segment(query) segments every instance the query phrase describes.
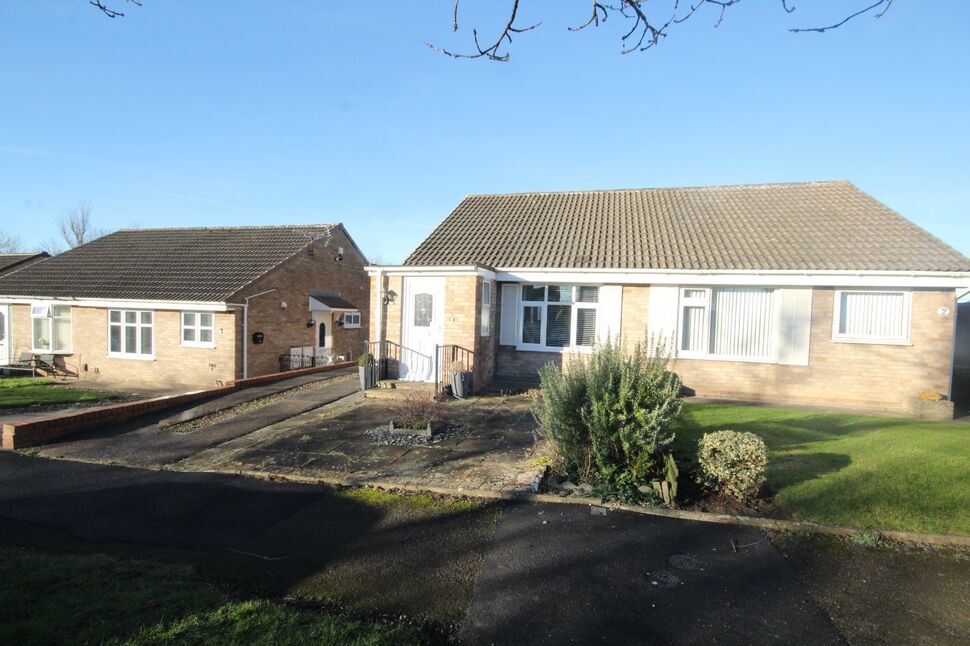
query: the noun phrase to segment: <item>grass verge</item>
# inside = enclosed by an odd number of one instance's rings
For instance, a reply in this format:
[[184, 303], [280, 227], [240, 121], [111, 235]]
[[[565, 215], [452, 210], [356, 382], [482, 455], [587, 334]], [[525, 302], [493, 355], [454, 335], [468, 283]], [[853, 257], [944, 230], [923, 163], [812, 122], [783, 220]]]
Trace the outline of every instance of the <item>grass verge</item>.
[[52, 554], [20, 548], [0, 547], [0, 606], [5, 614], [0, 626], [0, 643], [25, 645], [69, 642], [79, 644], [152, 644], [169, 643], [198, 644], [412, 644], [425, 643], [417, 628], [368, 622], [291, 607], [268, 601], [235, 601], [198, 578], [191, 566], [143, 560], [127, 560], [100, 554]]
[[767, 407], [705, 404], [686, 404], [681, 418], [675, 423], [677, 454], [688, 457], [696, 456], [697, 442], [703, 433], [726, 429], [754, 433], [764, 440], [769, 449], [768, 486], [777, 493], [780, 504], [795, 519], [865, 528], [895, 529], [939, 533], [970, 534], [970, 468], [970, 425], [959, 422], [936, 422]]
[[35, 405], [44, 405], [98, 401], [117, 398], [116, 394], [97, 391], [90, 391], [73, 388], [63, 387], [46, 378], [2, 378], [0, 382], [0, 408], [20, 408]]

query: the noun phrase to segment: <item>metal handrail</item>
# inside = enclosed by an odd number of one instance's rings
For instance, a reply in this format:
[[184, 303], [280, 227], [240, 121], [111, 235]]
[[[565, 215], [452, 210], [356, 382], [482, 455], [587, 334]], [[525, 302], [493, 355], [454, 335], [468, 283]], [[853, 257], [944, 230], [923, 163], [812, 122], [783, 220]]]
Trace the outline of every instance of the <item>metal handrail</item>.
[[450, 376], [453, 372], [472, 371], [474, 367], [474, 351], [455, 344], [435, 345], [435, 397], [441, 392], [447, 382], [446, 376]]

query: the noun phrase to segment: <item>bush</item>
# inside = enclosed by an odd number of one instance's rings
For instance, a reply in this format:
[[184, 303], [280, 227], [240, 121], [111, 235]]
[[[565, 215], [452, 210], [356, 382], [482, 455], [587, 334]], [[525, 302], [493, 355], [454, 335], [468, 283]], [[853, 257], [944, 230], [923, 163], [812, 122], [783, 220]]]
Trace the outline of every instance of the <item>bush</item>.
[[562, 370], [550, 362], [540, 370], [541, 391], [533, 397], [533, 414], [568, 471], [604, 490], [614, 491], [622, 496], [662, 473], [665, 455], [674, 438], [669, 425], [681, 408], [679, 397], [681, 383], [678, 377], [667, 370], [666, 347], [659, 343], [651, 356], [639, 343], [630, 354], [622, 351], [619, 340], [609, 341], [595, 347], [591, 355], [570, 358]]
[[375, 362], [374, 356], [369, 353], [364, 353], [359, 357], [357, 362], [359, 367], [367, 367], [372, 366]]
[[699, 470], [698, 479], [700, 483], [715, 491], [720, 491], [740, 501], [746, 501], [756, 496], [764, 483], [767, 464], [767, 449], [761, 438], [753, 434], [725, 430], [706, 434], [699, 440], [698, 463]]
[[443, 408], [439, 402], [427, 395], [412, 392], [389, 405], [395, 427], [418, 430], [425, 429], [430, 425], [435, 427], [442, 419]]

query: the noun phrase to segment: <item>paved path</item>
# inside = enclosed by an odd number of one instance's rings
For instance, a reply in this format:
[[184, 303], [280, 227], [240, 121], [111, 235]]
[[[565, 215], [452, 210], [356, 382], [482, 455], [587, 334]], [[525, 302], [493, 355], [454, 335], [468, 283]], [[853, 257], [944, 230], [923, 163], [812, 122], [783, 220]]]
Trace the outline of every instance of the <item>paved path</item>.
[[[350, 368], [321, 374], [313, 381], [326, 381], [327, 385], [300, 393], [266, 407], [257, 409], [193, 432], [179, 433], [160, 427], [159, 422], [173, 417], [172, 411], [166, 411], [71, 436], [63, 441], [39, 448], [35, 453], [42, 456], [88, 462], [115, 463], [139, 467], [157, 467], [181, 460], [200, 451], [341, 399], [359, 390], [359, 383], [351, 377], [354, 370]], [[224, 404], [233, 405], [309, 383], [308, 378], [302, 377], [251, 390], [247, 389], [217, 398], [191, 408], [190, 416], [221, 410]]]
[[[596, 643], [759, 644], [838, 643], [840, 639], [826, 616], [809, 600], [789, 567], [760, 532], [751, 529], [613, 512], [597, 515], [588, 507], [525, 503], [512, 503], [422, 517], [401, 514], [402, 505], [363, 504], [325, 487], [268, 482], [213, 474], [162, 472], [44, 459], [9, 453], [0, 454], [0, 542], [13, 535], [14, 523], [54, 529], [85, 539], [208, 550], [203, 566], [250, 581], [273, 596], [334, 594], [373, 611], [429, 616], [444, 622], [459, 621], [469, 605], [460, 633], [468, 644], [526, 644]], [[747, 546], [734, 553], [730, 540]]]

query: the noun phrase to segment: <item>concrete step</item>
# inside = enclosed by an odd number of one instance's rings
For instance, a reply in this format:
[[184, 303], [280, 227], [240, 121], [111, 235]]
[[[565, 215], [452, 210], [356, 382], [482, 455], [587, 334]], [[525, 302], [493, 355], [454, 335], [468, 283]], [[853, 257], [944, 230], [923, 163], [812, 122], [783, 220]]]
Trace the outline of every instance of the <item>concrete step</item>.
[[365, 397], [369, 399], [401, 399], [410, 395], [417, 394], [433, 397], [434, 393], [434, 383], [391, 380], [383, 380], [378, 382], [377, 387], [369, 390], [365, 391]]

